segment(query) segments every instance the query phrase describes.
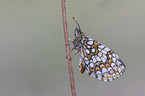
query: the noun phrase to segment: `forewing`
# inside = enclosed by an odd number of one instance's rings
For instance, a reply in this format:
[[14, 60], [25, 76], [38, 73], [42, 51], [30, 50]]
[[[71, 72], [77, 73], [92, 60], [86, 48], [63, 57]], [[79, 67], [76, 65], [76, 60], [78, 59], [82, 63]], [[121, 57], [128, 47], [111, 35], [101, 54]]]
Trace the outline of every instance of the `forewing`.
[[80, 61], [82, 61], [82, 65], [86, 66], [85, 67], [85, 69], [88, 73], [90, 75], [99, 79], [100, 80], [107, 81], [111, 81], [119, 78], [125, 71], [125, 66], [124, 64], [116, 54], [110, 49], [104, 45], [98, 42], [93, 39], [86, 36], [84, 40], [82, 40], [82, 45], [83, 45], [81, 50], [80, 53], [81, 54], [80, 57], [81, 57]]

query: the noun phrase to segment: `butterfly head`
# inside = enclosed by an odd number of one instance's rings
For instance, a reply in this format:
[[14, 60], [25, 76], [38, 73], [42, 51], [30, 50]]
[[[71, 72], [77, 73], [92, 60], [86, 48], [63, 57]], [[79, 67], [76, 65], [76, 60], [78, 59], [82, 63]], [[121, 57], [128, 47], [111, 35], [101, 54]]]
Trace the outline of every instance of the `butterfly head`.
[[75, 16], [72, 17], [78, 26], [76, 28], [74, 32], [74, 35], [75, 37], [79, 35], [79, 34], [83, 34], [83, 32], [81, 30], [80, 26], [74, 17]]
[[77, 24], [78, 25], [75, 30], [74, 33], [75, 38], [72, 43], [73, 43], [73, 49], [80, 50], [81, 46], [82, 48], [82, 43], [80, 41], [84, 38], [83, 33], [81, 30], [80, 26], [74, 17], [72, 17]]

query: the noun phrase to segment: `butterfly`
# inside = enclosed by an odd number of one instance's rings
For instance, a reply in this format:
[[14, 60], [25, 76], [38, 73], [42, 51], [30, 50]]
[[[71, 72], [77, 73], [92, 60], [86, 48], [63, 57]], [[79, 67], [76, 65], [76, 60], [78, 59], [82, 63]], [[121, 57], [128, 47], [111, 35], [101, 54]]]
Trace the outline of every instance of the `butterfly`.
[[80, 26], [74, 17], [73, 18], [76, 23], [77, 23], [78, 27], [77, 26], [74, 32], [75, 39], [72, 41], [73, 45], [73, 49], [77, 50], [78, 56], [79, 54], [80, 61], [79, 65], [79, 69], [81, 73], [84, 73], [85, 70], [89, 75], [99, 79], [99, 80], [106, 81], [112, 81], [118, 79], [125, 71], [126, 67], [119, 57], [118, 56], [118, 55], [114, 53], [111, 49], [99, 42], [85, 35], [81, 30]]

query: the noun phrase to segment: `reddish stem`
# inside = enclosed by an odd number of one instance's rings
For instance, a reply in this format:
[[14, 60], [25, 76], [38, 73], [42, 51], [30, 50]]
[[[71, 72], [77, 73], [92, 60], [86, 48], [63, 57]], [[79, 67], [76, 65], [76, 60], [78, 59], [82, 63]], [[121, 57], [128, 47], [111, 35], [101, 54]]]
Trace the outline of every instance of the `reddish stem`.
[[64, 0], [62, 0], [62, 13], [63, 25], [64, 31], [65, 43], [67, 56], [68, 64], [69, 71], [70, 79], [71, 88], [72, 96], [76, 96], [75, 88], [74, 79], [72, 65], [71, 57], [70, 48], [68, 35], [67, 26], [66, 13], [66, 1]]

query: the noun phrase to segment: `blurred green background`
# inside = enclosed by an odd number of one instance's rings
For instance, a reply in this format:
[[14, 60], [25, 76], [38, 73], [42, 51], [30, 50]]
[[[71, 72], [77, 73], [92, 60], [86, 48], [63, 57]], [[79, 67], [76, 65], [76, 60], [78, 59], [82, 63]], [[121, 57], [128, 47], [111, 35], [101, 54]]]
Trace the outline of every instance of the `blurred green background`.
[[[0, 95], [3, 96], [71, 96], [68, 69], [65, 49], [61, 10], [61, 0], [0, 0]], [[145, 92], [144, 90], [145, 88], [145, 0], [78, 0], [67, 0], [67, 11], [68, 29], [70, 38], [73, 39], [74, 30], [76, 26], [75, 22], [72, 20], [72, 16], [75, 16], [81, 27], [85, 33], [87, 35], [104, 44], [116, 52], [125, 64], [127, 68], [125, 73], [119, 79], [112, 82], [104, 82], [92, 77], [87, 75], [86, 73], [82, 75], [79, 71], [78, 65], [79, 63], [79, 59], [78, 55], [73, 58], [73, 69], [74, 73], [77, 96], [144, 96]], [[74, 51], [72, 54], [76, 53]]]

